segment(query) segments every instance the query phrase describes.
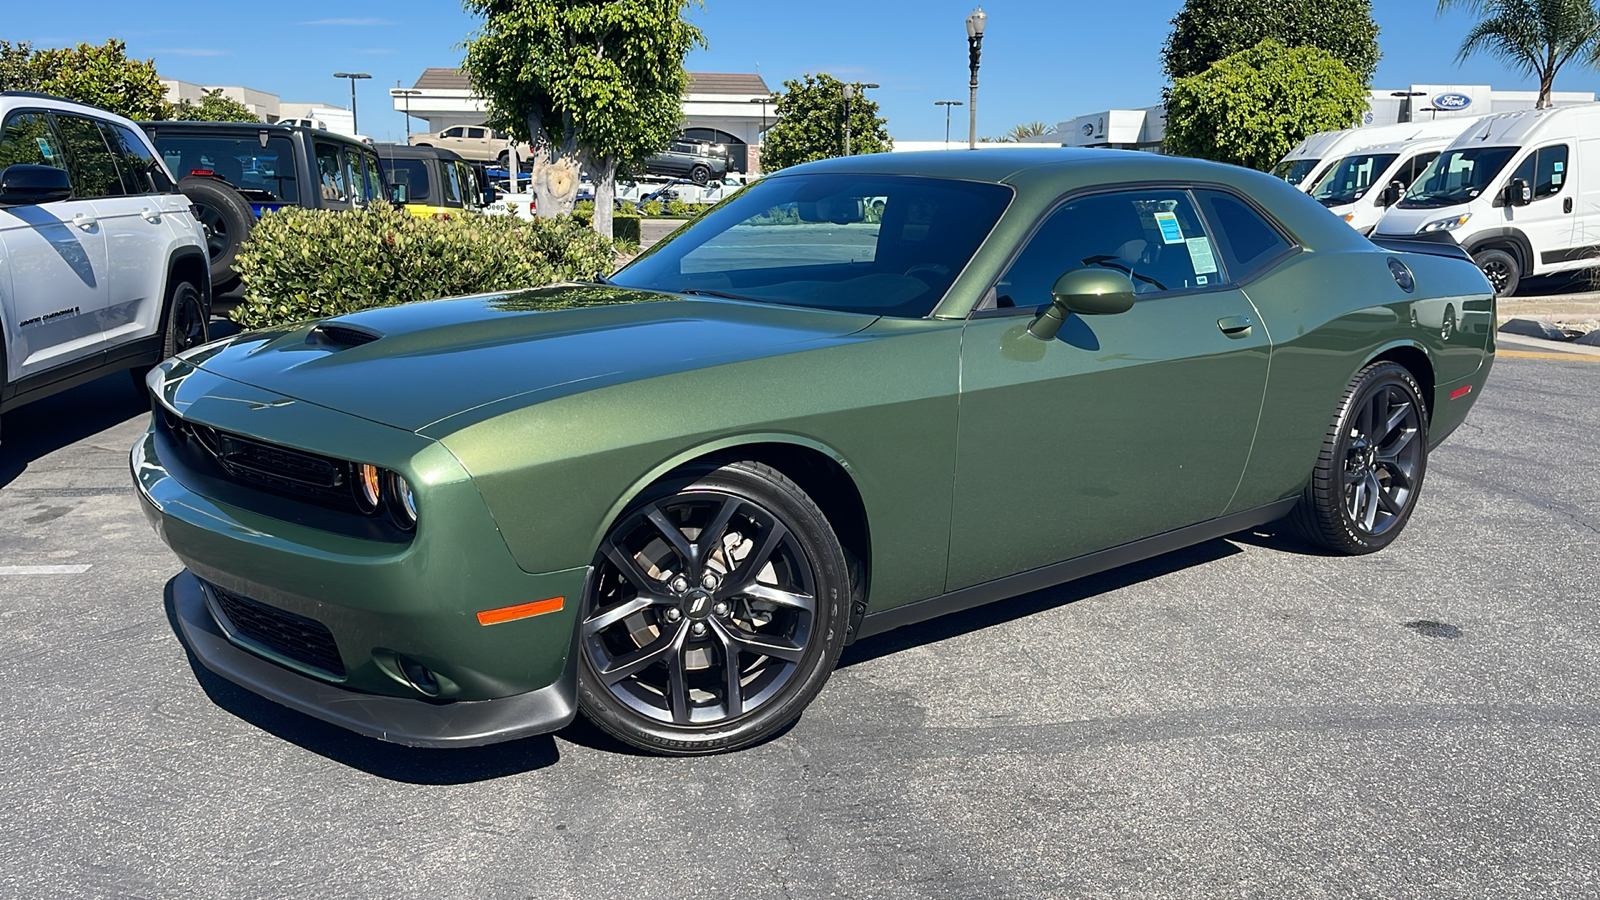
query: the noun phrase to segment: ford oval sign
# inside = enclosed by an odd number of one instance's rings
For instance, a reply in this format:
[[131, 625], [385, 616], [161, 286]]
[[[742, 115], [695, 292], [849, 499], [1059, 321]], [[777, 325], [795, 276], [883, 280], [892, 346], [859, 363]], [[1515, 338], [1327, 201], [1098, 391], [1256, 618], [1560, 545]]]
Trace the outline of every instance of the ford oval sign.
[[1472, 105], [1472, 97], [1459, 93], [1443, 93], [1433, 98], [1434, 106], [1440, 110], [1457, 111], [1466, 109]]

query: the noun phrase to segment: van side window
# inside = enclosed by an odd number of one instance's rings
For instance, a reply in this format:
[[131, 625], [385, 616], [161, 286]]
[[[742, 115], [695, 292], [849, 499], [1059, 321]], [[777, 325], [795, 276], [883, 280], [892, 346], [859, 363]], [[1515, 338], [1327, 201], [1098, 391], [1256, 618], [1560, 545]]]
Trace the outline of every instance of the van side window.
[[1540, 148], [1523, 160], [1511, 177], [1525, 180], [1532, 189], [1532, 198], [1536, 200], [1554, 195], [1560, 192], [1567, 179], [1568, 148], [1564, 143]]

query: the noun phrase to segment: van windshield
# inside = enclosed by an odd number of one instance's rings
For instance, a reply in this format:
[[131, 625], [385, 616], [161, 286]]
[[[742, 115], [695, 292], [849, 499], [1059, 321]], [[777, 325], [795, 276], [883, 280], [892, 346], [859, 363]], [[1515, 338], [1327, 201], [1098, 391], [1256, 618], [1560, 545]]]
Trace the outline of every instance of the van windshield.
[[1351, 203], [1362, 198], [1376, 179], [1386, 172], [1398, 155], [1393, 153], [1358, 153], [1342, 159], [1331, 167], [1311, 192], [1312, 196], [1324, 205], [1330, 207]]
[[1304, 159], [1290, 160], [1286, 159], [1282, 161], [1272, 170], [1271, 174], [1284, 180], [1290, 184], [1298, 186], [1307, 178], [1319, 163], [1320, 159]]
[[1445, 152], [1433, 161], [1413, 185], [1398, 205], [1402, 208], [1436, 208], [1469, 202], [1485, 192], [1516, 151], [1516, 147], [1476, 147]]

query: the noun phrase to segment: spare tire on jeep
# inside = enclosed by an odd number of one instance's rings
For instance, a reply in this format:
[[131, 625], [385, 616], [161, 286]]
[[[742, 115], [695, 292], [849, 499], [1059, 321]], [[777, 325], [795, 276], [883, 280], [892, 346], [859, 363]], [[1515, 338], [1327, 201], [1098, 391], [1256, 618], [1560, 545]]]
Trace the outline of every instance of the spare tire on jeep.
[[250, 205], [236, 190], [217, 178], [201, 175], [184, 177], [178, 183], [179, 188], [196, 209], [196, 217], [203, 227], [210, 264], [210, 275], [216, 292], [227, 290], [235, 279], [232, 268], [238, 250], [256, 221]]

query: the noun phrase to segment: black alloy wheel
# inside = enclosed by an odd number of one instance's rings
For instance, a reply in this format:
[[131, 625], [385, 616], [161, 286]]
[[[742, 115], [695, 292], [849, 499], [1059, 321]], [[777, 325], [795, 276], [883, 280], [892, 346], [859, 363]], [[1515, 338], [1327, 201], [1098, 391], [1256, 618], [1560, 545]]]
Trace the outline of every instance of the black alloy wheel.
[[1498, 249], [1483, 250], [1474, 255], [1473, 259], [1490, 283], [1497, 297], [1507, 297], [1513, 295], [1519, 286], [1521, 278], [1521, 267], [1516, 257], [1507, 251]]
[[1393, 362], [1380, 362], [1363, 369], [1350, 384], [1327, 435], [1312, 479], [1291, 518], [1305, 538], [1339, 554], [1371, 553], [1390, 544], [1404, 527], [1416, 503], [1427, 468], [1427, 411], [1420, 388], [1407, 369]]
[[602, 542], [578, 625], [580, 705], [592, 721], [621, 740], [654, 753], [692, 754], [734, 749], [759, 742], [791, 723], [822, 687], [842, 647], [849, 583], [843, 551], [820, 509], [787, 477], [765, 465], [743, 461], [697, 471], [675, 491], [654, 494], [619, 519]]
[[690, 180], [698, 186], [705, 186], [710, 180], [711, 176], [711, 172], [709, 168], [703, 165], [695, 165], [691, 170], [689, 174]]
[[164, 331], [163, 348], [163, 359], [207, 342], [209, 338], [209, 322], [200, 290], [185, 280], [173, 288], [168, 318]]

